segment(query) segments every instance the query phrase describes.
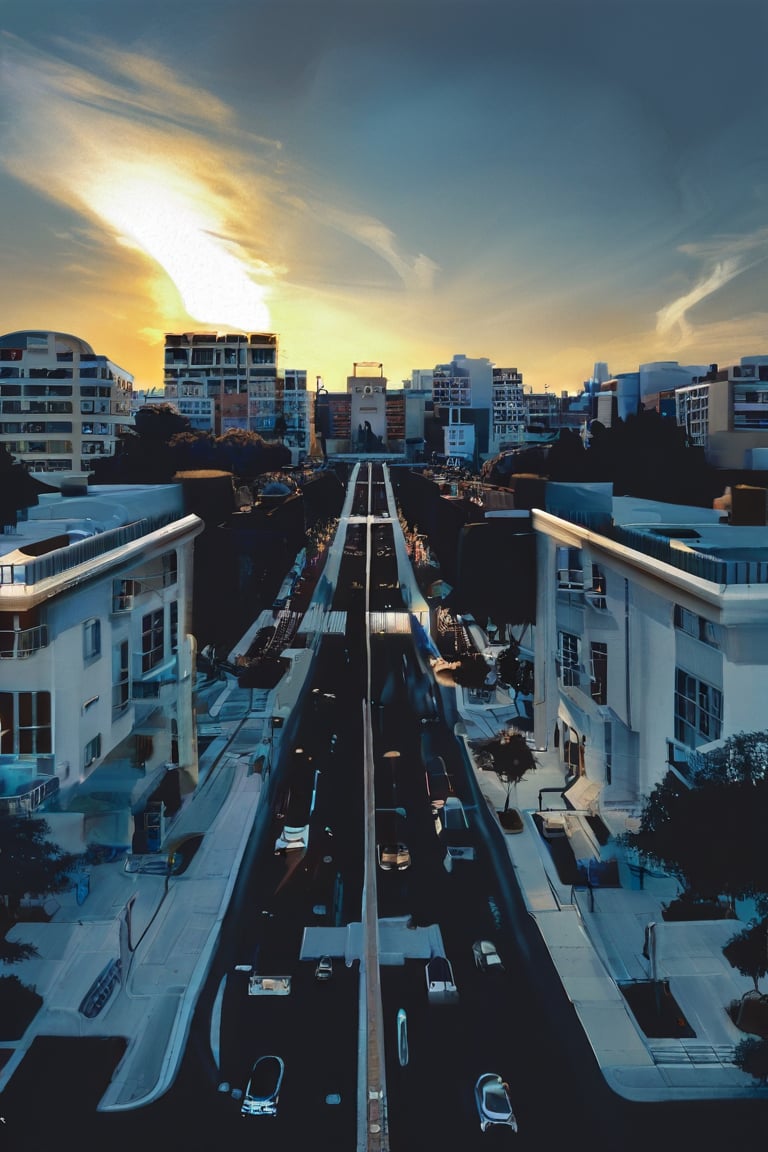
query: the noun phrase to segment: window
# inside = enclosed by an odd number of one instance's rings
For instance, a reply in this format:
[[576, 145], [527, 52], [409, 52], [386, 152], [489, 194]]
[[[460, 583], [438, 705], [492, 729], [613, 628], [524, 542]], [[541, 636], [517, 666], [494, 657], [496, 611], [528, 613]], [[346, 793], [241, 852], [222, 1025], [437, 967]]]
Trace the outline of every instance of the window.
[[176, 653], [178, 650], [178, 601], [172, 601], [169, 605], [169, 642], [171, 652]]
[[719, 625], [675, 603], [674, 608], [674, 624], [677, 629], [713, 647], [720, 647], [720, 640]]
[[675, 677], [675, 740], [689, 748], [695, 748], [701, 744], [720, 739], [722, 722], [722, 694], [720, 690], [680, 668], [676, 668]]
[[83, 628], [83, 657], [85, 661], [94, 659], [100, 655], [101, 649], [100, 620], [95, 618], [84, 621]]
[[591, 670], [591, 697], [598, 704], [603, 705], [607, 704], [608, 671], [607, 667], [608, 655], [606, 642], [592, 642], [590, 646]]
[[142, 617], [142, 673], [147, 673], [162, 663], [164, 650], [163, 610], [159, 609]]
[[51, 697], [49, 692], [20, 692], [16, 693], [2, 692], [0, 696], [0, 753], [14, 755], [27, 755], [50, 754], [52, 750], [51, 717]]
[[84, 768], [87, 768], [95, 762], [101, 755], [101, 735], [98, 734], [84, 746]]
[[561, 546], [557, 548], [556, 556], [557, 576], [558, 588], [583, 588], [584, 581], [581, 550], [573, 547]]
[[117, 644], [113, 650], [112, 697], [112, 710], [114, 720], [124, 713], [129, 703], [130, 696], [129, 673], [129, 648], [128, 641], [124, 640]]
[[177, 582], [177, 555], [175, 550], [162, 556], [163, 579], [162, 582], [163, 586], [168, 586]]
[[579, 674], [580, 670], [580, 640], [578, 636], [564, 632], [559, 632], [558, 656], [559, 666], [559, 675], [563, 686], [579, 686], [580, 680]]

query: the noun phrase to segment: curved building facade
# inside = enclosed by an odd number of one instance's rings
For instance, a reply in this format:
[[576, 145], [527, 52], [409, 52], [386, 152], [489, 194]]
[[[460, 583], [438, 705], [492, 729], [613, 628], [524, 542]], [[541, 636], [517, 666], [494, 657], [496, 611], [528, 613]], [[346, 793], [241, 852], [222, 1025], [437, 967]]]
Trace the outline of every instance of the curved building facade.
[[105, 356], [96, 354], [87, 342], [71, 334], [26, 329], [0, 336], [0, 444], [31, 471], [45, 474], [48, 480], [55, 480], [55, 476], [87, 476], [100, 457], [113, 455], [119, 432], [132, 425], [131, 400], [133, 377]]

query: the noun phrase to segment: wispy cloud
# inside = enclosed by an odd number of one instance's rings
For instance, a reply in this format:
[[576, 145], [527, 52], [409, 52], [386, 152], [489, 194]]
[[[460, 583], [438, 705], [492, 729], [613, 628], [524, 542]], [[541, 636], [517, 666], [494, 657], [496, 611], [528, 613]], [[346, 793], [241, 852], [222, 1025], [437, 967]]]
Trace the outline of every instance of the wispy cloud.
[[[18, 39], [6, 36], [2, 86], [7, 112], [1, 135], [0, 162], [18, 181], [86, 216], [102, 244], [130, 246], [150, 259], [172, 280], [189, 316], [202, 323], [252, 331], [271, 327], [269, 301], [283, 288], [300, 289], [307, 250], [319, 248], [310, 241], [325, 231], [339, 231], [370, 251], [395, 272], [405, 290], [429, 288], [436, 267], [426, 256], [403, 253], [392, 230], [371, 215], [340, 211], [315, 194], [305, 198], [302, 172], [285, 157], [279, 142], [242, 129], [230, 107], [207, 91], [185, 82], [161, 60], [97, 43], [80, 46], [58, 41], [59, 56], [37, 52]], [[324, 279], [332, 284], [336, 268], [331, 260]], [[382, 286], [393, 287], [383, 274]]]
[[706, 269], [691, 289], [658, 311], [656, 317], [656, 332], [659, 337], [676, 333], [678, 346], [690, 343], [694, 336], [694, 327], [687, 314], [699, 303], [717, 292], [740, 274], [768, 257], [768, 229], [762, 229], [741, 237], [719, 238], [702, 243], [681, 246], [680, 251], [702, 263]]

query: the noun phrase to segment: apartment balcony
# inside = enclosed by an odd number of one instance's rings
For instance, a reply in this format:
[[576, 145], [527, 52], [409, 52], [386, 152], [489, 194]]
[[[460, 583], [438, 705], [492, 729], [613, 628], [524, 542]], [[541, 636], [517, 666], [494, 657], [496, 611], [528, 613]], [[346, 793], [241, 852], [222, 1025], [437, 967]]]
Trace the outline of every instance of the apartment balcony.
[[58, 793], [60, 784], [58, 777], [53, 772], [53, 756], [33, 756], [22, 758], [3, 754], [0, 758], [0, 816], [21, 816], [30, 815], [42, 806], [45, 802]]
[[49, 641], [47, 625], [40, 625], [28, 629], [0, 631], [0, 659], [21, 659], [32, 656], [40, 650], [48, 646]]

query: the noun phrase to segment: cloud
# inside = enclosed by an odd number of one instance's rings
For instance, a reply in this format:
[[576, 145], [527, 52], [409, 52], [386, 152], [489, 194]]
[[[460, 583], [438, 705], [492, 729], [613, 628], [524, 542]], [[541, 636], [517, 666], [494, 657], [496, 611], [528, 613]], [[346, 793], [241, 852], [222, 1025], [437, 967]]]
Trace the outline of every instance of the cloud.
[[[403, 253], [390, 227], [364, 212], [345, 212], [322, 201], [322, 194], [304, 197], [304, 174], [281, 154], [280, 142], [241, 130], [231, 109], [209, 92], [184, 82], [160, 59], [119, 50], [103, 42], [81, 45], [58, 41], [59, 57], [37, 52], [16, 37], [7, 37], [2, 82], [8, 110], [0, 162], [18, 181], [87, 217], [99, 245], [130, 247], [152, 260], [172, 281], [189, 316], [199, 322], [247, 331], [270, 329], [270, 300], [291, 280], [293, 290], [306, 284], [306, 269], [321, 250], [325, 258], [324, 281], [345, 280], [344, 258], [322, 233], [340, 231], [392, 269], [407, 290], [430, 289], [436, 265], [425, 256]], [[388, 278], [379, 274], [380, 286], [392, 289]]]
[[693, 288], [658, 311], [656, 317], [656, 332], [658, 336], [665, 336], [677, 329], [678, 345], [689, 344], [694, 336], [694, 329], [688, 318], [688, 313], [700, 302], [718, 291], [739, 275], [768, 257], [768, 229], [761, 229], [748, 235], [723, 239], [718, 238], [701, 243], [681, 246], [680, 251], [703, 262], [708, 267]]

